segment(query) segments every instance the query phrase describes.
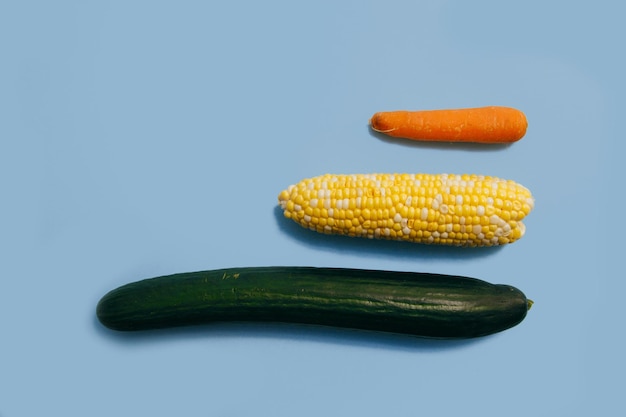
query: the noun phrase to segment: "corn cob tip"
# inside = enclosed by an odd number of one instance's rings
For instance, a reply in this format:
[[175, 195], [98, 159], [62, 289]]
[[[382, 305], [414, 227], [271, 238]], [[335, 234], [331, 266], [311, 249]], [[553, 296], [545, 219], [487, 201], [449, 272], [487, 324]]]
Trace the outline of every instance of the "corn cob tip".
[[[290, 189], [286, 189], [281, 192], [278, 197], [279, 204], [282, 209], [286, 209], [287, 203], [289, 199]], [[293, 186], [289, 187], [292, 188]]]
[[400, 240], [421, 243], [461, 246], [495, 246], [514, 242], [523, 236], [526, 230], [522, 220], [534, 207], [534, 200], [529, 190], [513, 181], [478, 175], [420, 174], [371, 174], [337, 175], [329, 174], [307, 179], [290, 186], [279, 194], [278, 200], [286, 218], [290, 218], [302, 226], [321, 233]]

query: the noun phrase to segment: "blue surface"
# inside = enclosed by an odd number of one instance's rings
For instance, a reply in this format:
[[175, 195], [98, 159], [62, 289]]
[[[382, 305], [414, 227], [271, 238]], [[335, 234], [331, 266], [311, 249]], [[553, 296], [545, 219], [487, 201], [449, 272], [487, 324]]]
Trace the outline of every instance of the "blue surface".
[[[622, 237], [624, 75], [622, 10], [618, 2], [350, 1], [283, 2], [119, 1], [3, 2], [0, 8], [0, 183], [1, 187], [0, 280], [0, 417], [48, 415], [81, 416], [328, 416], [432, 415], [555, 416], [619, 415], [623, 406], [623, 294], [626, 288], [618, 252]], [[447, 343], [295, 326], [223, 326], [139, 335], [117, 335], [102, 328], [93, 317], [97, 300], [108, 290], [128, 282], [171, 273], [229, 266], [301, 265], [373, 268], [460, 274], [515, 285], [536, 302], [524, 323], [506, 332], [476, 341]], [[534, 191], [537, 206], [526, 220], [527, 236], [511, 246], [496, 250], [459, 250], [320, 236], [288, 223], [276, 209], [278, 192], [302, 178], [330, 172], [377, 172], [483, 173], [517, 180]], [[512, 146], [494, 148], [409, 143], [371, 135], [366, 123], [379, 110], [463, 107], [502, 104], [524, 110], [530, 123], [526, 137]]]

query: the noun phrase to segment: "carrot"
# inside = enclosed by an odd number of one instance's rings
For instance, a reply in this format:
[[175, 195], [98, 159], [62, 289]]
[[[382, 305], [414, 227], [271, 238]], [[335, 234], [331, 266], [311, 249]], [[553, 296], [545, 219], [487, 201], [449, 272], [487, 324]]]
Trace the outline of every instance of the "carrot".
[[406, 111], [392, 111], [375, 113], [370, 120], [371, 129], [390, 136], [423, 141], [469, 142], [488, 143], [509, 143], [517, 141], [525, 135], [528, 123], [523, 112], [510, 107], [488, 106], [489, 107], [434, 110]]

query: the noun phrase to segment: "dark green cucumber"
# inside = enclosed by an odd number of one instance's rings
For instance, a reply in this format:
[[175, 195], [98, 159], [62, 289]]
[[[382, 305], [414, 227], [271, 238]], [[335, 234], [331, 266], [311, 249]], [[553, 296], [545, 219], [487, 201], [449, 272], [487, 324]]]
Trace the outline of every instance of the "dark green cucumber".
[[139, 281], [122, 286], [107, 293], [98, 303], [97, 316], [102, 324], [112, 329], [123, 331], [143, 330], [229, 321], [286, 322], [391, 332], [438, 338], [468, 338], [492, 334], [513, 327], [524, 319], [531, 303], [521, 291], [509, 285], [496, 285], [472, 278], [437, 274], [332, 268], [296, 267], [245, 267], [176, 274]]

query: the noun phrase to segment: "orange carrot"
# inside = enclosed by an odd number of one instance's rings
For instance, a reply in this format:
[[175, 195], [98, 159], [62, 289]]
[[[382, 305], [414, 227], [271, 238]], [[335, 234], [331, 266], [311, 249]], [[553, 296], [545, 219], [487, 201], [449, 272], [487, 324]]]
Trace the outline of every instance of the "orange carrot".
[[423, 141], [498, 143], [509, 143], [517, 141], [525, 135], [528, 123], [523, 112], [510, 107], [488, 106], [489, 107], [454, 109], [410, 111], [399, 111], [379, 112], [373, 115], [370, 120], [370, 124], [373, 130], [390, 136]]

